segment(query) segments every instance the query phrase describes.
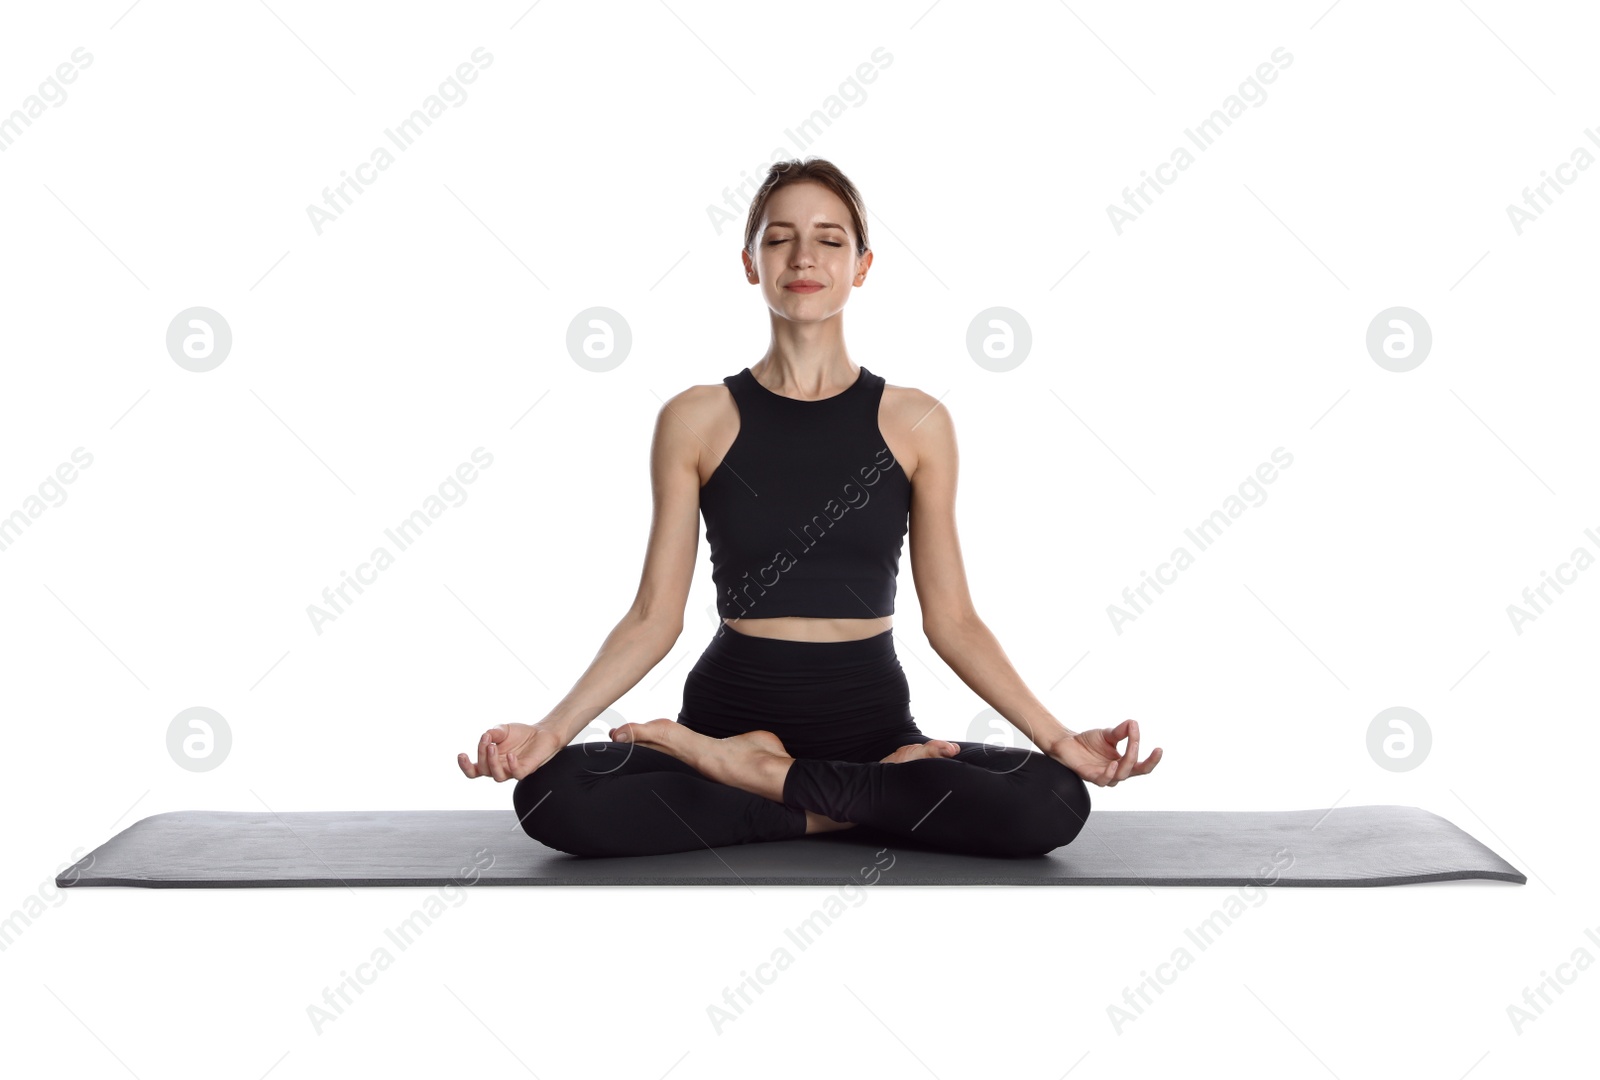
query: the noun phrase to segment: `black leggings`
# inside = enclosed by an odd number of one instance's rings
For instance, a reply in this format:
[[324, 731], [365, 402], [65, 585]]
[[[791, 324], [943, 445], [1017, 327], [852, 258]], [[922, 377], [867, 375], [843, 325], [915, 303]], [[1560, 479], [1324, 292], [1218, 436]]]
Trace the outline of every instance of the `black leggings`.
[[857, 825], [850, 831], [941, 850], [993, 856], [1037, 856], [1069, 843], [1079, 834], [1091, 809], [1087, 786], [1075, 772], [1038, 751], [957, 740], [959, 755], [889, 764], [879, 760], [905, 744], [928, 742], [909, 712], [909, 687], [894, 648], [891, 629], [863, 640], [811, 642], [750, 636], [722, 623], [686, 679], [679, 724], [718, 739], [758, 729], [775, 733], [795, 760], [786, 776], [781, 803], [710, 780], [681, 760], [648, 746], [599, 740], [568, 744], [514, 787], [513, 802], [523, 828], [536, 841], [573, 855], [616, 856], [666, 853], [803, 836], [807, 811]]

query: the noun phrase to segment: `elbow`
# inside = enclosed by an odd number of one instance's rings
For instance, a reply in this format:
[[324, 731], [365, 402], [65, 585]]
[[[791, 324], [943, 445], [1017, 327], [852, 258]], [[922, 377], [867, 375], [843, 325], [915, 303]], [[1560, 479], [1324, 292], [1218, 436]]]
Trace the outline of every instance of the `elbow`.
[[669, 641], [676, 641], [683, 631], [684, 625], [684, 617], [681, 607], [675, 611], [641, 605], [636, 605], [628, 612], [628, 619], [643, 631], [652, 636], [663, 636]]
[[669, 643], [674, 642], [681, 636], [684, 628], [684, 620], [681, 614], [670, 616], [663, 614], [646, 618], [646, 625], [656, 634], [664, 636]]
[[975, 611], [969, 610], [962, 612], [943, 612], [930, 614], [926, 613], [923, 620], [923, 632], [930, 646], [942, 656], [973, 626], [978, 624], [980, 620]]

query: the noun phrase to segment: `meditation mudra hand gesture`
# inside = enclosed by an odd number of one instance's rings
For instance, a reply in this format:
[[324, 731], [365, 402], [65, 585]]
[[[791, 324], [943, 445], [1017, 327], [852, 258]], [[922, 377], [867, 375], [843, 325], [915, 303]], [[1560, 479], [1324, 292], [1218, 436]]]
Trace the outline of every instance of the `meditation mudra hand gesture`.
[[[1123, 779], [1151, 772], [1162, 758], [1162, 748], [1157, 748], [1141, 762], [1138, 721], [1129, 719], [1113, 728], [1099, 728], [1069, 734], [1056, 740], [1045, 749], [1048, 756], [1073, 770], [1082, 779], [1101, 787], [1114, 786]], [[488, 775], [497, 781], [520, 780], [536, 770], [566, 744], [556, 731], [535, 724], [509, 723], [486, 730], [480, 737], [476, 762], [465, 753], [458, 754], [458, 765], [469, 779]], [[1127, 749], [1119, 754], [1116, 745], [1126, 738]]]
[[[1048, 756], [1071, 769], [1085, 781], [1101, 786], [1112, 786], [1129, 777], [1149, 773], [1161, 761], [1162, 749], [1158, 747], [1142, 762], [1137, 759], [1140, 746], [1138, 722], [1129, 718], [1113, 728], [1100, 728], [1069, 734], [1058, 739], [1045, 749]], [[1126, 750], [1120, 755], [1115, 747], [1125, 737], [1128, 741]]]
[[534, 771], [562, 748], [565, 742], [556, 731], [535, 724], [509, 723], [489, 729], [480, 737], [476, 762], [465, 753], [458, 754], [458, 764], [468, 778], [491, 776], [497, 781], [520, 780]]

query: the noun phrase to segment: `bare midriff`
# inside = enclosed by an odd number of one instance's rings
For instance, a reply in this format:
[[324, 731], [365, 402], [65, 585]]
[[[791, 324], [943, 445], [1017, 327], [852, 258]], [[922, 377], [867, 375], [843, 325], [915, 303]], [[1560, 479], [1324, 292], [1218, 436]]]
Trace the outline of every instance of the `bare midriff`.
[[892, 616], [865, 619], [847, 618], [775, 617], [767, 618], [723, 618], [723, 622], [737, 632], [748, 636], [819, 642], [856, 640], [881, 634], [892, 627]]

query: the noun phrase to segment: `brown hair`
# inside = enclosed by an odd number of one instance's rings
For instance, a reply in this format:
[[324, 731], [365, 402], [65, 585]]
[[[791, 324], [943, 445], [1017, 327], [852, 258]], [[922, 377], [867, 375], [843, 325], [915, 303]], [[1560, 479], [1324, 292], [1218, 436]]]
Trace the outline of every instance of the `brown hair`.
[[750, 205], [745, 232], [745, 251], [753, 253], [756, 231], [764, 214], [766, 205], [774, 191], [787, 185], [806, 180], [818, 182], [833, 191], [848, 208], [856, 238], [856, 254], [858, 258], [869, 249], [864, 205], [856, 186], [828, 159], [813, 157], [802, 161], [793, 159], [774, 163]]

